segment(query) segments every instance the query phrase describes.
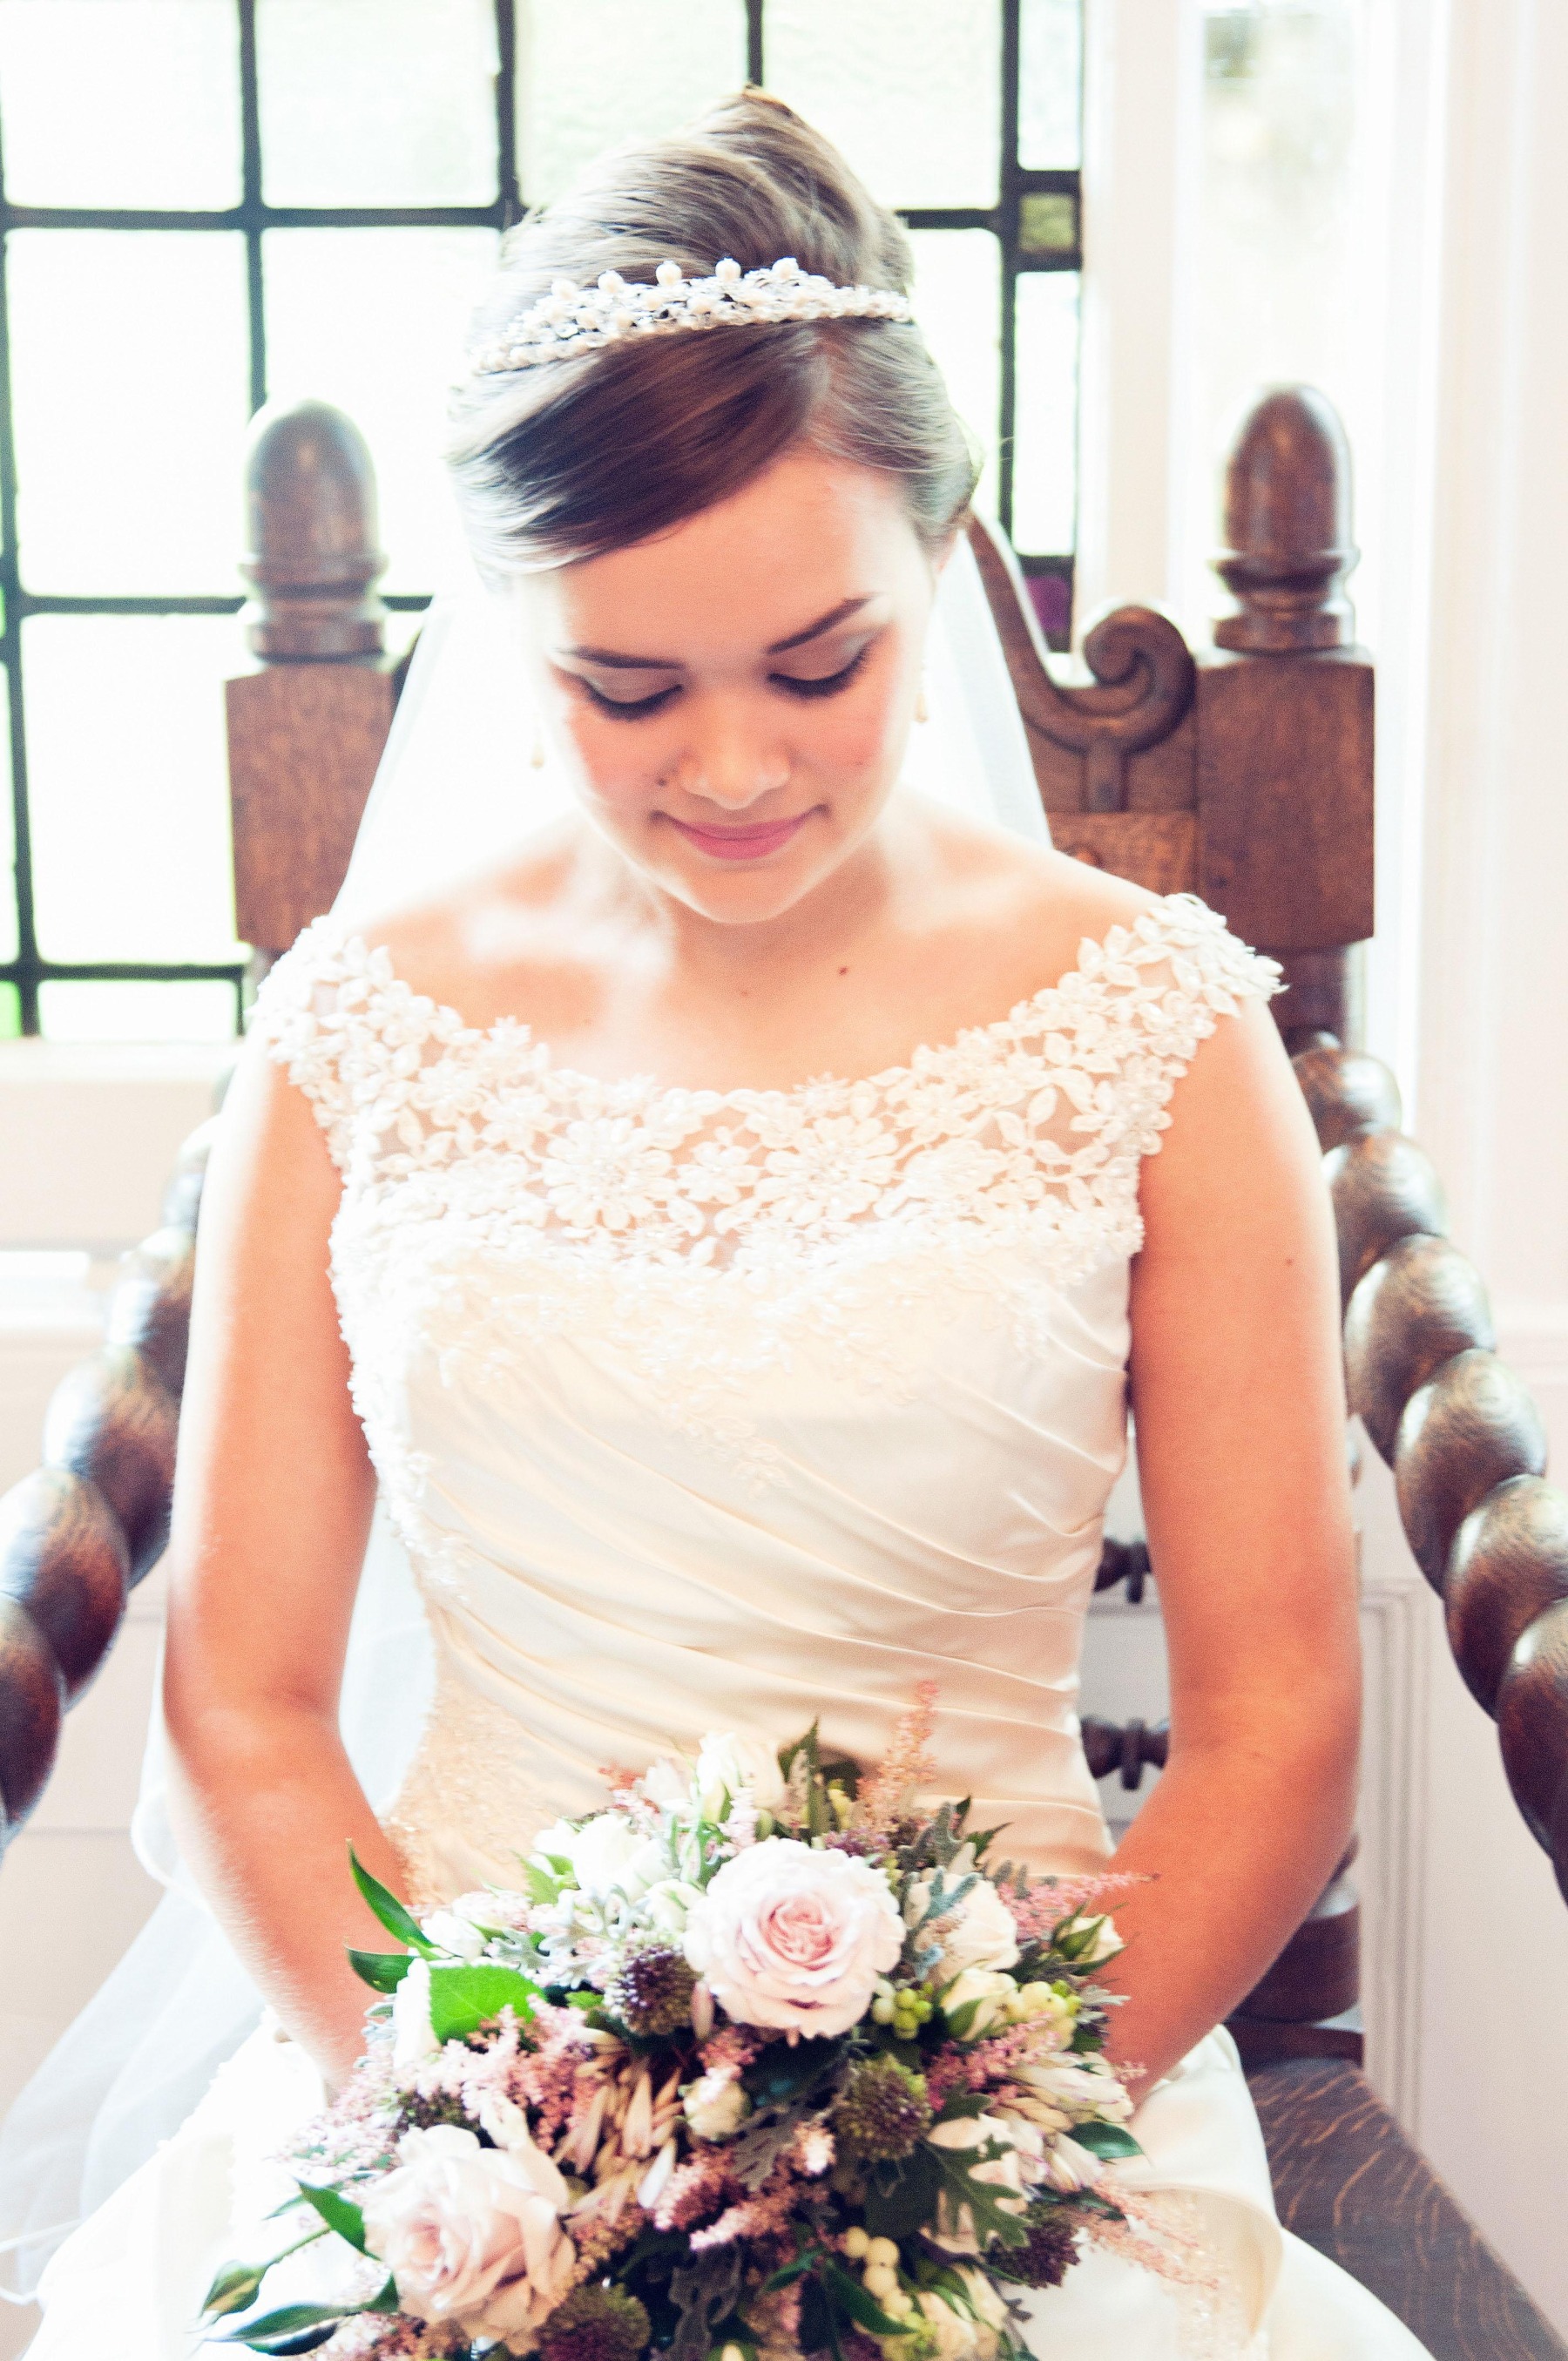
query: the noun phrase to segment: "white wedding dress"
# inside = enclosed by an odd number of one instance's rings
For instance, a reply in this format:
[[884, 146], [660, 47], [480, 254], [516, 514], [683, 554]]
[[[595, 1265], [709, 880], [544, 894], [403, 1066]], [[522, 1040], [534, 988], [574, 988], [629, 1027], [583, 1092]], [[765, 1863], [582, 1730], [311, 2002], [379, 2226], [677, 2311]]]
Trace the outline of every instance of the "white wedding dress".
[[[1124, 1456], [1129, 1260], [1140, 1243], [1139, 1166], [1158, 1146], [1173, 1087], [1206, 1034], [1273, 977], [1201, 904], [1180, 897], [1082, 950], [1075, 970], [1005, 1016], [871, 1079], [725, 1093], [598, 1081], [559, 1068], [520, 1022], [477, 1031], [405, 986], [382, 954], [323, 920], [273, 972], [258, 1022], [320, 1117], [345, 1183], [332, 1265], [361, 1411], [389, 1509], [416, 1568], [435, 1644], [436, 1698], [389, 1824], [420, 1904], [498, 1879], [542, 1822], [599, 1805], [606, 1764], [637, 1765], [727, 1727], [777, 1743], [818, 1716], [833, 1748], [874, 1758], [921, 1681], [938, 1682], [942, 1774], [1035, 1866], [1080, 1870], [1105, 1861], [1109, 1839], [1075, 1720], [1079, 1653], [1108, 1495]], [[1261, 2140], [1232, 2043], [1216, 2031], [1141, 2106], [1145, 2182], [1177, 2193], [1212, 2259], [1212, 2284], [1185, 2294], [1119, 2260], [1094, 2254], [1034, 2305], [1040, 2361], [1244, 2353], [1275, 2361], [1398, 2361], [1421, 2350], [1386, 2310], [1276, 2224]], [[318, 2094], [301, 2053], [265, 2029], [224, 2070], [198, 2112], [56, 2255], [34, 2361], [170, 2361], [197, 2348], [191, 2323], [209, 2272], [240, 2247], [260, 2159]]]

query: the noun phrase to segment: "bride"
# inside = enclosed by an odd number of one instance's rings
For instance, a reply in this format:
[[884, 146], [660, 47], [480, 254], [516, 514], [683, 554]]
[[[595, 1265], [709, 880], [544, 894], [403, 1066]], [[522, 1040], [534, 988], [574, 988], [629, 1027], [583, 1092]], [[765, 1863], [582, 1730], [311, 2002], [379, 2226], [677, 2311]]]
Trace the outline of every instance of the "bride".
[[[313, 926], [269, 979], [212, 1161], [181, 1444], [164, 1691], [170, 1806], [185, 1860], [270, 2013], [181, 2129], [65, 2243], [48, 2271], [37, 2361], [166, 2361], [196, 2349], [199, 2300], [280, 2137], [357, 2056], [364, 1999], [344, 1949], [381, 1940], [345, 1873], [345, 1845], [422, 1906], [493, 1879], [538, 1825], [602, 1803], [602, 1773], [730, 1727], [774, 1743], [819, 1713], [835, 1750], [873, 1758], [922, 1679], [939, 1684], [938, 1762], [1036, 1868], [1100, 1865], [1110, 1845], [1074, 1720], [1078, 1646], [1131, 1400], [1172, 1667], [1171, 1763], [1116, 1859], [1146, 1880], [1117, 1913], [1128, 1938], [1115, 2049], [1144, 2070], [1140, 2172], [1186, 2202], [1211, 2262], [1203, 2303], [1098, 2250], [1033, 2302], [1037, 2355], [1402, 2356], [1420, 2348], [1380, 2305], [1275, 2224], [1261, 2141], [1223, 2020], [1326, 1883], [1350, 1828], [1359, 1699], [1332, 1247], [1310, 1128], [1266, 1007], [1274, 975], [1193, 900], [1157, 898], [969, 810], [952, 775], [917, 793], [928, 690], [977, 595], [962, 533], [974, 466], [907, 304], [904, 233], [789, 110], [748, 93], [680, 138], [622, 155], [514, 236], [458, 397], [452, 467], [518, 717], [481, 758], [425, 738], [419, 854], [398, 907]], [[378, 1818], [345, 1748], [339, 1702], [377, 1488], [417, 1574], [434, 1651], [434, 1698], [394, 1806]], [[998, 697], [941, 766], [1019, 770]], [[603, 328], [563, 343], [561, 280], [603, 290]], [[384, 1724], [416, 1718], [413, 1697], [382, 1679], [371, 1701]], [[497, 817], [483, 859], [463, 819], [479, 788]], [[614, 327], [665, 302], [656, 333]]]

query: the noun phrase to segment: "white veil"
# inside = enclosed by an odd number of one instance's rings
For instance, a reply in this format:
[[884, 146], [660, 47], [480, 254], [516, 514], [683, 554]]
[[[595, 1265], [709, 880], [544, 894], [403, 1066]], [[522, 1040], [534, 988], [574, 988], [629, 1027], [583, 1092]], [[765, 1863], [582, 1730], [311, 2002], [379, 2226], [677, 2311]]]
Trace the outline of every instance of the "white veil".
[[[552, 763], [532, 768], [526, 755], [536, 735], [521, 666], [508, 642], [505, 600], [486, 592], [477, 581], [435, 603], [425, 622], [334, 912], [351, 925], [399, 907], [498, 859], [569, 805], [571, 790]], [[960, 536], [940, 578], [927, 641], [925, 682], [926, 720], [912, 730], [900, 784], [1038, 842], [1049, 842], [1023, 724], [978, 568], [966, 537]]]
[[[0, 2131], [0, 2255], [11, 2255], [14, 2286], [30, 2292], [59, 2238], [113, 2192], [185, 2120], [215, 2070], [258, 2025], [262, 2002], [181, 1861], [168, 1816], [160, 1717], [156, 1707], [132, 1839], [144, 1865], [167, 1891], [129, 1951], [24, 2091]], [[515, 657], [501, 639], [504, 605], [474, 584], [430, 609], [334, 909], [349, 925], [411, 902], [499, 858], [563, 808], [571, 792], [552, 766], [528, 763], [534, 732]], [[1015, 697], [974, 557], [961, 534], [941, 577], [926, 654], [926, 720], [914, 728], [900, 785], [1039, 843], [1050, 840]], [[361, 1576], [340, 1711], [345, 1741], [373, 1806], [384, 1812], [395, 1795], [431, 1691], [429, 1642], [406, 1557], [378, 1510]]]

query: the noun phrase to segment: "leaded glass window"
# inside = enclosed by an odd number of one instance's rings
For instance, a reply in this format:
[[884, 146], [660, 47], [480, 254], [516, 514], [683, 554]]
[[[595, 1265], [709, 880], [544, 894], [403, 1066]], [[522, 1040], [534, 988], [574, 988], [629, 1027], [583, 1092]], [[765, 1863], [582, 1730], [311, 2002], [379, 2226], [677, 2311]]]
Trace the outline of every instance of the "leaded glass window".
[[314, 393], [341, 404], [367, 435], [378, 473], [388, 601], [407, 631], [453, 563], [455, 525], [436, 457], [449, 365], [502, 229], [610, 141], [668, 129], [743, 80], [764, 82], [823, 128], [914, 233], [921, 317], [985, 461], [981, 497], [1013, 531], [1047, 636], [1064, 645], [1070, 607], [1076, 484], [1080, 0], [0, 0], [0, 746], [10, 765], [0, 802], [0, 1029], [76, 1038], [192, 1038], [233, 1030], [243, 965], [229, 892], [221, 682], [245, 664], [236, 626], [240, 444], [247, 418], [265, 399]]

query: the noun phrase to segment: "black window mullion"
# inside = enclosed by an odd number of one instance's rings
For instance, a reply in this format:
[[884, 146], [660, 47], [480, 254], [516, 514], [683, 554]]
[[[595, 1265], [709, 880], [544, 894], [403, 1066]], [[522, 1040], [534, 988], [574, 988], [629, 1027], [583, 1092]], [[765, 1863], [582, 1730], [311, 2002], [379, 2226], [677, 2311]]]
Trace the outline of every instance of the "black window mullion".
[[262, 242], [262, 186], [256, 0], [238, 0], [238, 21], [242, 148], [242, 212], [247, 250], [247, 280], [249, 347], [249, 407], [253, 415], [267, 401], [266, 329]]
[[[233, 615], [241, 596], [71, 596], [30, 594], [24, 588], [16, 534], [17, 489], [6, 301], [7, 239], [13, 227], [210, 231], [242, 235], [246, 244], [250, 408], [258, 410], [268, 397], [264, 235], [274, 227], [510, 227], [524, 210], [517, 155], [518, 30], [516, 0], [494, 0], [496, 40], [496, 197], [478, 206], [271, 207], [264, 197], [257, 0], [236, 0], [241, 114], [242, 190], [238, 204], [220, 209], [16, 207], [6, 203], [0, 155], [0, 592], [4, 599], [0, 653], [9, 688], [17, 945], [16, 959], [0, 963], [0, 983], [16, 985], [23, 1031], [38, 1032], [39, 992], [43, 981], [228, 981], [239, 994], [243, 969], [230, 964], [49, 961], [38, 944], [28, 800], [21, 625], [29, 615]], [[1025, 188], [1079, 193], [1078, 172], [1023, 172], [1019, 160], [1021, 0], [996, 0], [1001, 9], [1000, 181], [995, 206], [905, 209], [903, 217], [911, 228], [941, 231], [985, 228], [1002, 244], [997, 507], [1005, 529], [1013, 527], [1017, 398], [1015, 326], [1017, 280], [1024, 269], [1077, 269], [1078, 253], [1046, 256], [1022, 252], [1020, 206]], [[746, 73], [752, 84], [765, 81], [765, 0], [745, 0]], [[1071, 575], [1071, 557], [1025, 559], [1026, 572]], [[394, 610], [419, 613], [430, 601], [422, 593], [388, 596]]]
[[1016, 287], [1019, 263], [1020, 175], [1019, 171], [1021, 0], [1002, 0], [1001, 170], [1002, 313], [1000, 324], [999, 380], [998, 519], [1011, 538], [1014, 509], [1014, 450], [1016, 413], [1016, 361], [1015, 340]]
[[24, 697], [20, 656], [21, 600], [17, 545], [16, 476], [10, 361], [7, 241], [5, 233], [4, 155], [0, 148], [0, 596], [5, 603], [0, 653], [7, 677], [14, 846], [14, 887], [17, 930], [16, 955], [7, 978], [16, 985], [22, 1032], [31, 1036], [38, 1031], [38, 956], [27, 788]]
[[503, 231], [521, 216], [523, 206], [519, 177], [516, 136], [517, 60], [515, 0], [495, 0], [498, 69], [496, 85], [498, 169], [498, 193]]

